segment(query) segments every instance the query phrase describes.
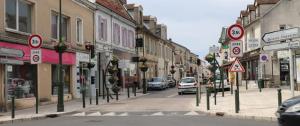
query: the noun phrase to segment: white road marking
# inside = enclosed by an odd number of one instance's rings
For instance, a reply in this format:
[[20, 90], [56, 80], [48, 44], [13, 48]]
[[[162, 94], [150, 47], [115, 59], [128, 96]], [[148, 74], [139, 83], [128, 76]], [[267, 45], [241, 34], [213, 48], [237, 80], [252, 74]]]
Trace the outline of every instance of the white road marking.
[[190, 111], [192, 112], [189, 112], [183, 115], [200, 115], [196, 112], [194, 111]]
[[128, 116], [128, 113], [126, 112], [119, 115], [120, 116]]
[[173, 94], [166, 97], [168, 98], [171, 98], [177, 96], [179, 94], [175, 93], [177, 94]]
[[85, 112], [83, 112], [81, 113], [74, 114], [71, 116], [85, 116]]
[[151, 115], [152, 116], [161, 116], [165, 115], [161, 112], [158, 112]]
[[107, 113], [102, 116], [116, 116], [116, 113], [114, 112], [109, 112], [111, 113]]
[[86, 116], [99, 116], [103, 115], [99, 112], [94, 112], [96, 113], [92, 113]]

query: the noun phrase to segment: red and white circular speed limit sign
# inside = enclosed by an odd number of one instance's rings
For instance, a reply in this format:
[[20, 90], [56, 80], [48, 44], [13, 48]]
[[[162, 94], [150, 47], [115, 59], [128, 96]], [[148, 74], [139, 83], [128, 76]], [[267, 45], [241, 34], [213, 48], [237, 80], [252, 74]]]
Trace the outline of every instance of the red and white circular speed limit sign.
[[239, 47], [234, 47], [232, 51], [235, 55], [239, 55], [241, 51]]
[[40, 48], [42, 45], [42, 40], [41, 36], [37, 35], [31, 35], [28, 40], [28, 43], [31, 48]]
[[230, 26], [227, 31], [227, 33], [228, 37], [232, 40], [239, 40], [243, 37], [244, 33], [244, 29], [241, 25], [237, 24], [233, 24], [235, 25]]

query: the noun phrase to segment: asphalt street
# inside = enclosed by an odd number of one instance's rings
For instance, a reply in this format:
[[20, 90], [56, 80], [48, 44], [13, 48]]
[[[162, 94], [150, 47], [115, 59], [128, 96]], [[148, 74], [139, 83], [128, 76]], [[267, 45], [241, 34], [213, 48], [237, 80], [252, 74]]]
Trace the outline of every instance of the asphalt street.
[[102, 105], [96, 108], [80, 111], [75, 112], [71, 114], [60, 117], [37, 120], [18, 122], [8, 124], [4, 124], [0, 125], [1, 126], [184, 126], [251, 126], [277, 126], [276, 122], [236, 119], [223, 117], [209, 116], [202, 112], [193, 110], [195, 103], [195, 94], [178, 95], [176, 88], [166, 89], [168, 90], [158, 91], [150, 91], [149, 95], [108, 104]]

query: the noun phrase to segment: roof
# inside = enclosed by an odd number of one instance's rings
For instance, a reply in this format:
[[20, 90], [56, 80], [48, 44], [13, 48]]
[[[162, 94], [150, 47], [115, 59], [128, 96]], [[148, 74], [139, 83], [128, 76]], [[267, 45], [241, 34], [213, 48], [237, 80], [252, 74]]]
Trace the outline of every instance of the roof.
[[240, 17], [244, 17], [248, 16], [249, 13], [245, 10], [242, 10], [240, 13]]
[[117, 14], [128, 20], [132, 22], [135, 22], [129, 14], [125, 8], [121, 3], [119, 0], [96, 0], [96, 4], [97, 3], [105, 7], [106, 8], [107, 8]]
[[281, 0], [255, 0], [254, 4], [255, 2], [255, 5], [266, 4], [275, 4], [279, 1]]
[[248, 11], [255, 11], [256, 7], [253, 5], [248, 5], [247, 8]]

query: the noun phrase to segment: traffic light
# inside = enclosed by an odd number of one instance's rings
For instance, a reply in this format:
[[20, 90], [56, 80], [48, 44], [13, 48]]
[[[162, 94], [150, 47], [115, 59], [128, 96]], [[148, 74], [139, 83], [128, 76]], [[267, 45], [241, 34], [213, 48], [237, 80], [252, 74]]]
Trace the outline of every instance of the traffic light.
[[94, 45], [91, 45], [90, 48], [91, 54], [91, 58], [94, 58], [95, 56], [95, 50]]

